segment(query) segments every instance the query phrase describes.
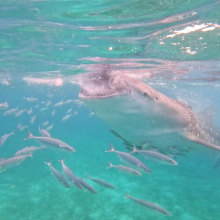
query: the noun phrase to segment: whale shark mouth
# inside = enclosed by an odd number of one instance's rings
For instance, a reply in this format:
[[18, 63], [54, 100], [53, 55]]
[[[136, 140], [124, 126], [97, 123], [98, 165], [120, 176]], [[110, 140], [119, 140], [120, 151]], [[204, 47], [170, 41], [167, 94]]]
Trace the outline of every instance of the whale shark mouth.
[[111, 97], [118, 95], [127, 93], [131, 92], [131, 88], [130, 87], [126, 82], [122, 81], [115, 81], [115, 80], [118, 76], [117, 77], [116, 73], [107, 71], [107, 72], [95, 74], [85, 74], [80, 84], [81, 86], [81, 90], [79, 94], [79, 98], [88, 99], [99, 99]]

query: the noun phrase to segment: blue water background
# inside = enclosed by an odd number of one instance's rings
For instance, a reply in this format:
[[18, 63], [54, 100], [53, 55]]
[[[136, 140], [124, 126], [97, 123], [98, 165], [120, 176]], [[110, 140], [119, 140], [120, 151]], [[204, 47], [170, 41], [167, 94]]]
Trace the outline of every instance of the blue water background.
[[[212, 170], [219, 152], [202, 147], [194, 151], [185, 153], [177, 158], [178, 166], [168, 166], [145, 160], [140, 155], [135, 155], [152, 169], [152, 173], [139, 176], [131, 176], [119, 172], [115, 169], [106, 169], [110, 160], [115, 165], [122, 164], [115, 153], [105, 153], [110, 147], [110, 142], [120, 151], [128, 151], [120, 140], [110, 132], [111, 127], [103, 121], [85, 104], [80, 107], [73, 102], [56, 108], [55, 116], [51, 116], [54, 104], [62, 100], [78, 100], [80, 87], [70, 82], [72, 77], [99, 68], [99, 64], [107, 63], [117, 69], [133, 71], [139, 73], [154, 73], [155, 77], [143, 81], [152, 85], [156, 89], [175, 99], [180, 98], [189, 104], [198, 112], [202, 112], [214, 105], [213, 123], [220, 128], [220, 117], [217, 113], [220, 109], [219, 95], [220, 17], [220, 7], [218, 1], [108, 1], [29, 1], [0, 1], [0, 103], [7, 101], [10, 108], [28, 109], [33, 108], [33, 112], [30, 116], [25, 112], [19, 117], [3, 116], [4, 110], [0, 110], [0, 136], [6, 133], [15, 132], [0, 149], [0, 158], [12, 157], [18, 150], [28, 146], [41, 146], [34, 140], [23, 140], [27, 135], [27, 130], [21, 131], [17, 129], [17, 124], [27, 125], [34, 135], [39, 135], [38, 128], [45, 121], [55, 125], [50, 132], [52, 137], [57, 138], [71, 145], [77, 151], [73, 153], [51, 150], [47, 150], [36, 152], [19, 165], [0, 174], [0, 219], [17, 220], [85, 219], [124, 220], [144, 219], [207, 220], [220, 219], [219, 207], [220, 183], [219, 175], [220, 169]], [[112, 190], [101, 187], [88, 180], [98, 191], [97, 195], [74, 188], [67, 189], [55, 181], [51, 174], [48, 166], [43, 163], [51, 161], [53, 166], [61, 172], [61, 165], [58, 160], [63, 159], [78, 177], [85, 177], [90, 173], [91, 177], [103, 179], [115, 185], [116, 189]], [[124, 198], [126, 191], [135, 198], [143, 199], [160, 205], [171, 213], [170, 217], [149, 211], [129, 200]], [[35, 84], [27, 84], [25, 77], [36, 78], [62, 78], [64, 83], [60, 86]], [[170, 38], [166, 36], [180, 30], [202, 24], [212, 27], [216, 25], [215, 29], [206, 32], [196, 31]], [[69, 108], [78, 113], [64, 123], [60, 123]], [[38, 110], [46, 106], [40, 102], [51, 100], [52, 104], [44, 113]], [[170, 16], [175, 16], [177, 21], [161, 22]], [[26, 97], [38, 98], [37, 102], [27, 102]], [[38, 116], [32, 125], [30, 121], [33, 115]], [[39, 108], [33, 107], [39, 103]], [[49, 99], [48, 94], [54, 96]], [[196, 54], [190, 54], [194, 50]]]

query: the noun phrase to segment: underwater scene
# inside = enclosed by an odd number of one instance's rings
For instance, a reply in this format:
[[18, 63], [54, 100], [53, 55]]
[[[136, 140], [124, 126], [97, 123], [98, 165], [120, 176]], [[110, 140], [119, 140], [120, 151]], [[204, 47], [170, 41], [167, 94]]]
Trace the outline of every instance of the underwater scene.
[[220, 196], [220, 42], [220, 1], [202, 0], [177, 1], [169, 0], [106, 0], [77, 1], [67, 0], [0, 0], [0, 220], [142, 220], [220, 220], [219, 202]]

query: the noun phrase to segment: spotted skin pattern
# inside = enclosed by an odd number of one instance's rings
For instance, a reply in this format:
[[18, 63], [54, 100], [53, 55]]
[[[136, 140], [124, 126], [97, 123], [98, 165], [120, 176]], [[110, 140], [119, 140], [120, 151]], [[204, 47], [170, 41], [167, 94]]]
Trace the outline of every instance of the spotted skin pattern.
[[122, 75], [121, 77], [123, 80], [127, 82], [127, 84], [143, 94], [144, 95], [153, 100], [171, 109], [177, 113], [185, 125], [184, 134], [186, 138], [190, 140], [209, 147], [213, 148], [217, 150], [220, 150], [220, 146], [218, 146], [219, 142], [218, 139], [220, 139], [218, 130], [213, 128], [205, 127], [205, 125], [201, 125], [196, 119], [190, 106], [185, 103], [184, 102], [172, 99], [155, 90], [154, 89], [135, 78], [131, 76], [127, 75]]

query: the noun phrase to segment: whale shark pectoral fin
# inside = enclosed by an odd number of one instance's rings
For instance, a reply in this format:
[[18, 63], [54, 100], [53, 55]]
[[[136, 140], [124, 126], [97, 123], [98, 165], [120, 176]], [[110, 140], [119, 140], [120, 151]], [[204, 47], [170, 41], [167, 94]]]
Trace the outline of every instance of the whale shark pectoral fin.
[[110, 132], [116, 137], [122, 140], [126, 140], [118, 134], [118, 133], [111, 129], [110, 128]]
[[203, 145], [214, 149], [220, 151], [220, 146], [215, 145], [204, 140], [203, 140], [200, 138], [192, 134], [189, 134], [185, 137], [188, 139], [192, 141]]

